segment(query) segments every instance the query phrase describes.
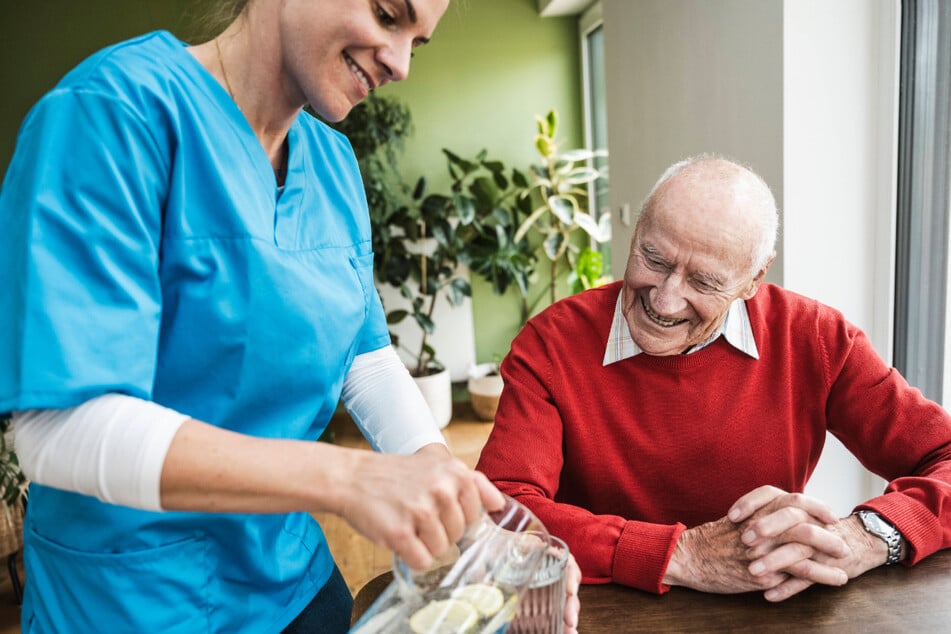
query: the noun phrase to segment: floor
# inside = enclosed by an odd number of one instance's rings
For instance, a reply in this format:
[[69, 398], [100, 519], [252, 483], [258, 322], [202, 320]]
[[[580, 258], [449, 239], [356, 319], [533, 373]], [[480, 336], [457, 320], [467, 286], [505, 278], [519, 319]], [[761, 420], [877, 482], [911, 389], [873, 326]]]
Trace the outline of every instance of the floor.
[[[17, 604], [12, 584], [7, 569], [5, 559], [0, 570], [0, 634], [20, 634], [20, 606]], [[20, 558], [19, 565], [20, 580], [23, 581], [24, 575], [22, 564], [22, 558]]]

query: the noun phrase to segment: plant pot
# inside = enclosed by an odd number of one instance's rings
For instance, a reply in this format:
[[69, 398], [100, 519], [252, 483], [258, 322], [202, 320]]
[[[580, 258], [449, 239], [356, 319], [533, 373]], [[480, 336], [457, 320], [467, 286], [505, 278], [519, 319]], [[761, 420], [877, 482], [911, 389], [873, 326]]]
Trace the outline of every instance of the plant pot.
[[413, 378], [423, 395], [440, 429], [444, 428], [450, 422], [452, 415], [452, 390], [449, 370], [445, 369], [436, 373]]
[[498, 366], [494, 363], [484, 363], [473, 366], [470, 370], [467, 385], [473, 410], [480, 419], [486, 421], [493, 421], [503, 387], [503, 381], [501, 376], [498, 372]]

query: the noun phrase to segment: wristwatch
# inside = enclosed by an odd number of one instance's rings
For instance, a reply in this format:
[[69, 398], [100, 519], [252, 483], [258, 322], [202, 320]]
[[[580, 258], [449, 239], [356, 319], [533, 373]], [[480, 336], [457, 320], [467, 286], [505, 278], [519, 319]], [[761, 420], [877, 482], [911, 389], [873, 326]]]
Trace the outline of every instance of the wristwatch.
[[901, 557], [902, 545], [902, 534], [892, 525], [875, 512], [866, 510], [861, 510], [856, 512], [864, 527], [868, 532], [882, 539], [886, 544], [888, 548], [888, 555], [885, 565], [892, 565], [898, 562]]

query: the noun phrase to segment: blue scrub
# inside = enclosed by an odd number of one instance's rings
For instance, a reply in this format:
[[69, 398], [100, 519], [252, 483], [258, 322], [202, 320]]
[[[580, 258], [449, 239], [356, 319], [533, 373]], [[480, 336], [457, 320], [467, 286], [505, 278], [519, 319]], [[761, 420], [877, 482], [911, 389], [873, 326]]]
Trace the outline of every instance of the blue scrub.
[[[268, 158], [232, 99], [171, 34], [160, 31], [109, 48], [84, 61], [34, 107], [21, 128], [16, 151], [0, 192], [0, 274], [5, 290], [0, 296], [0, 411], [74, 406], [103, 393], [119, 392], [151, 400], [226, 429], [262, 437], [316, 439], [329, 421], [354, 356], [390, 344], [383, 311], [373, 284], [369, 219], [357, 165], [347, 139], [303, 113], [290, 128], [287, 185], [279, 192]], [[318, 524], [307, 513], [255, 515], [144, 512], [105, 504], [89, 497], [33, 484], [25, 529], [27, 580], [22, 622], [23, 632], [274, 632], [293, 620], [327, 580], [334, 565]]]

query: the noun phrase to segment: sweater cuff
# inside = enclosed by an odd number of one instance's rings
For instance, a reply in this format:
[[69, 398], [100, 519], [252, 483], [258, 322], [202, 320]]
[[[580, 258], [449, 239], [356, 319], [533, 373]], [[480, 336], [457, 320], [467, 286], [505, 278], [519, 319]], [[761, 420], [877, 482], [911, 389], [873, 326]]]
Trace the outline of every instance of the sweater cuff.
[[932, 511], [915, 499], [897, 492], [890, 492], [859, 505], [852, 511], [863, 510], [870, 510], [878, 513], [896, 528], [905, 540], [907, 548], [906, 558], [900, 563], [907, 565], [913, 565], [942, 548], [942, 526]]
[[612, 580], [616, 583], [659, 594], [667, 592], [671, 587], [662, 582], [670, 559], [680, 536], [686, 528], [684, 524], [665, 525], [631, 521], [627, 521], [618, 540], [613, 563]]

